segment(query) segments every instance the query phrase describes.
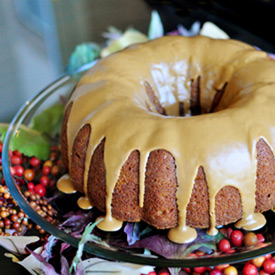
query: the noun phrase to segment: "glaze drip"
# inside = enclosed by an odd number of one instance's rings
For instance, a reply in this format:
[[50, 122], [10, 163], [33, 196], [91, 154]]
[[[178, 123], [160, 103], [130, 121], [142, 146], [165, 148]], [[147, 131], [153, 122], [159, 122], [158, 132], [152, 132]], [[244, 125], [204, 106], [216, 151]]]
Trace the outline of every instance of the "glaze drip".
[[69, 194], [75, 193], [78, 190], [76, 190], [70, 177], [68, 174], [65, 174], [58, 180], [57, 185], [58, 190], [64, 193]]
[[87, 182], [89, 169], [93, 153], [102, 140], [105, 139], [104, 154], [104, 162], [106, 169], [106, 215], [104, 221], [99, 224], [105, 230], [117, 230], [122, 224], [112, 217], [112, 197], [121, 169], [131, 152], [138, 150], [140, 154], [139, 169], [139, 205], [143, 208], [144, 201], [146, 165], [150, 152], [161, 149], [168, 151], [173, 155], [176, 164], [178, 225], [169, 231], [169, 238], [177, 243], [189, 242], [196, 238], [196, 230], [186, 225], [186, 209], [190, 199], [196, 174], [200, 166], [204, 168], [208, 184], [210, 223], [209, 234], [216, 234], [215, 196], [224, 186], [232, 186], [239, 190], [242, 200], [242, 218], [239, 226], [245, 228], [258, 228], [264, 225], [265, 221], [261, 213], [254, 214], [256, 200], [248, 200], [244, 198], [255, 198], [256, 160], [256, 142], [263, 138], [273, 151], [275, 139], [274, 126], [275, 109], [272, 105], [275, 98], [275, 84], [274, 80], [275, 63], [266, 57], [266, 53], [258, 51], [243, 43], [232, 40], [214, 40], [204, 37], [185, 38], [181, 37], [164, 37], [147, 43], [132, 46], [125, 50], [101, 60], [83, 77], [72, 95], [68, 104], [72, 104], [67, 131], [69, 167], [71, 163], [72, 149], [75, 137], [83, 125], [90, 125], [92, 130], [86, 152], [84, 178], [84, 191], [87, 195]]

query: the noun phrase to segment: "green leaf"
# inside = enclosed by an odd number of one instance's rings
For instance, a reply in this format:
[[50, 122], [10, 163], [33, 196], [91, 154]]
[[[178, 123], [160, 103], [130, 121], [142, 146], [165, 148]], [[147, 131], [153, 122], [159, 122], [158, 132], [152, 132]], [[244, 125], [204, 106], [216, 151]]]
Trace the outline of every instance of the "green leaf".
[[76, 270], [78, 263], [81, 262], [81, 258], [82, 256], [85, 243], [89, 241], [93, 241], [94, 239], [98, 240], [100, 238], [92, 234], [92, 232], [98, 223], [100, 223], [103, 219], [102, 217], [95, 222], [93, 223], [89, 223], [86, 227], [79, 242], [77, 251], [70, 268], [70, 272], [71, 274], [73, 270]]
[[204, 241], [215, 241], [213, 242], [217, 243], [221, 240], [225, 238], [224, 234], [222, 234], [219, 230], [218, 234], [212, 236], [208, 234], [205, 234], [201, 235], [201, 239]]
[[150, 40], [161, 37], [164, 35], [164, 29], [162, 24], [161, 19], [157, 11], [152, 11], [150, 25], [149, 24], [148, 36]]
[[[10, 150], [15, 151], [13, 150], [17, 150], [25, 155], [30, 157], [35, 156], [39, 159], [43, 160], [47, 160], [49, 156], [50, 152], [50, 144], [47, 138], [41, 133], [35, 130], [29, 128], [23, 125], [21, 125], [14, 136], [11, 137], [10, 146]], [[9, 125], [4, 123], [0, 123], [0, 140], [3, 141], [8, 129]]]
[[44, 110], [33, 118], [31, 128], [42, 133], [46, 133], [47, 134], [51, 137], [53, 138], [58, 134], [60, 133], [62, 125], [63, 114], [64, 110], [64, 106], [61, 104], [56, 104], [49, 107], [50, 108]]

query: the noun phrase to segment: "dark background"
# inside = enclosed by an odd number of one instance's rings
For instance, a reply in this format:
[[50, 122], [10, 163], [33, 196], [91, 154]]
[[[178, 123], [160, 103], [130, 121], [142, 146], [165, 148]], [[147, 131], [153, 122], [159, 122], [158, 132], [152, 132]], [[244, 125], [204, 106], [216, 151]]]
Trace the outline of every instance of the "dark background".
[[165, 27], [167, 31], [172, 30], [180, 23], [185, 26], [190, 27], [195, 20], [198, 20], [202, 23], [206, 21], [211, 21], [219, 26], [232, 37], [236, 39], [240, 39], [251, 44], [255, 44], [267, 51], [275, 52], [275, 0], [233, 0], [229, 1], [221, 0], [217, 1], [211, 0], [206, 1], [192, 0], [172, 0], [168, 1], [146, 0], [146, 1], [153, 9], [157, 9], [165, 23]]

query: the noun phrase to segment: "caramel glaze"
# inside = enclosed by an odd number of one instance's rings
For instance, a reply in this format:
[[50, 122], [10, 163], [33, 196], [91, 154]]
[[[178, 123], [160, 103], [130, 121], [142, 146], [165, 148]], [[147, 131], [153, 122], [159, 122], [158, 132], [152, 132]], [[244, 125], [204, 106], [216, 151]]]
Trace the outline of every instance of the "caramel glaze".
[[[154, 150], [163, 149], [171, 153], [176, 160], [178, 225], [170, 230], [168, 235], [171, 240], [178, 243], [189, 242], [197, 238], [195, 229], [186, 225], [186, 209], [190, 199], [195, 178], [199, 167], [203, 167], [208, 184], [210, 221], [209, 234], [216, 234], [215, 196], [224, 186], [231, 186], [239, 190], [242, 200], [242, 217], [237, 226], [250, 230], [259, 228], [265, 224], [264, 216], [260, 213], [254, 213], [256, 203], [254, 198], [256, 190], [255, 186], [257, 161], [256, 156], [256, 144], [262, 138], [273, 150], [275, 143], [275, 107], [275, 62], [268, 59], [265, 52], [259, 51], [248, 45], [234, 40], [215, 40], [201, 36], [190, 38], [169, 36], [138, 45], [135, 45], [101, 60], [81, 79], [68, 104], [70, 111], [69, 121], [67, 125], [68, 161], [70, 168], [73, 144], [78, 133], [83, 126], [88, 125], [91, 131], [85, 156], [84, 183], [84, 193], [87, 193], [87, 179], [93, 153], [102, 140], [105, 140], [104, 155], [104, 162], [106, 169], [106, 215], [101, 229], [109, 230], [118, 229], [117, 221], [112, 217], [111, 209], [112, 195], [122, 167], [131, 153], [136, 150], [139, 152], [139, 205], [143, 207], [145, 173], [148, 156]], [[199, 99], [201, 115], [190, 116], [191, 95], [190, 86], [197, 78], [200, 91]], [[153, 90], [166, 115], [159, 114], [147, 90]], [[223, 91], [213, 113], [212, 103], [218, 91]], [[182, 112], [187, 116], [181, 117]], [[113, 229], [112, 223], [116, 223]]]

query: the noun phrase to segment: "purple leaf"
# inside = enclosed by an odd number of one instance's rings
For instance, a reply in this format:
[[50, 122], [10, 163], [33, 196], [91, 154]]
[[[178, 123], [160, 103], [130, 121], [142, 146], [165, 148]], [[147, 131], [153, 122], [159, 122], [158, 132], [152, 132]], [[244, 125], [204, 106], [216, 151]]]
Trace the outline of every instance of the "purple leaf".
[[92, 217], [91, 212], [88, 214], [80, 211], [76, 213], [72, 212], [69, 213], [64, 217], [68, 217], [68, 219], [64, 221], [60, 226], [59, 224], [59, 228], [64, 230], [68, 228], [70, 228], [74, 231], [72, 232], [77, 235], [78, 234], [84, 231], [85, 228], [89, 222], [91, 222]]
[[138, 222], [132, 223], [134, 222], [127, 222], [124, 228], [124, 232], [126, 233], [127, 237], [127, 241], [129, 245], [131, 245], [133, 244], [149, 233], [153, 232], [152, 231], [152, 229], [148, 226], [143, 224], [143, 223]]
[[61, 253], [71, 246], [71, 245], [67, 243], [63, 243], [62, 241], [60, 252]]
[[46, 259], [37, 253], [33, 251], [29, 250], [32, 255], [40, 262], [41, 262], [43, 266], [42, 269], [46, 275], [58, 275], [58, 272], [57, 274], [54, 268], [51, 264], [46, 261]]
[[167, 234], [159, 234], [142, 239], [137, 241], [132, 245], [128, 248], [145, 248], [157, 254], [166, 258], [183, 258], [188, 256], [192, 252], [198, 249], [203, 248], [209, 252], [216, 248], [216, 243], [225, 236], [220, 233], [215, 236], [210, 236], [203, 230], [197, 230], [198, 235], [195, 241], [191, 243], [187, 244], [178, 244], [173, 242], [168, 239]]
[[70, 274], [69, 269], [69, 265], [67, 260], [62, 254], [61, 257], [61, 274]]
[[41, 254], [41, 256], [46, 258], [47, 261], [49, 261], [49, 260], [52, 256], [52, 250], [53, 246], [57, 243], [57, 238], [55, 236], [51, 235], [48, 239]]
[[75, 271], [75, 275], [83, 275], [84, 274], [83, 270], [81, 266], [81, 265], [80, 263], [77, 267], [77, 270]]
[[125, 225], [124, 232], [126, 233], [127, 237], [127, 241], [129, 245], [131, 245], [135, 243], [136, 241], [140, 239], [140, 223], [135, 223], [129, 222]]

